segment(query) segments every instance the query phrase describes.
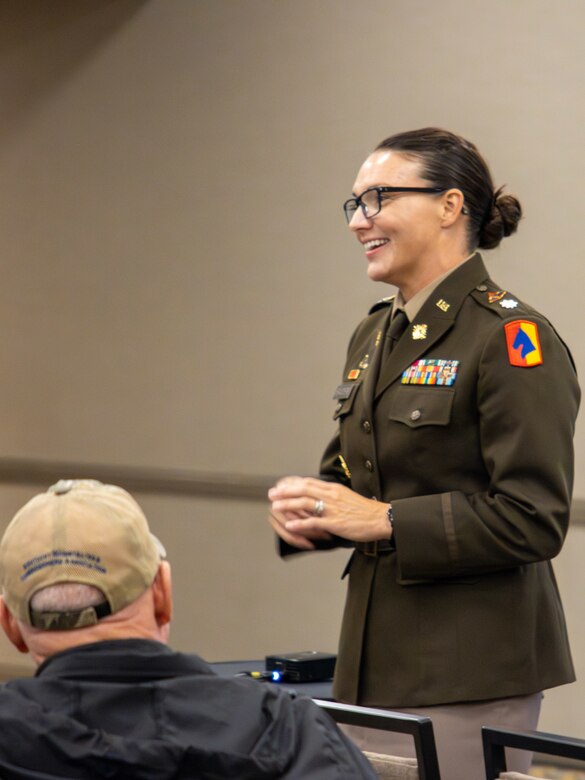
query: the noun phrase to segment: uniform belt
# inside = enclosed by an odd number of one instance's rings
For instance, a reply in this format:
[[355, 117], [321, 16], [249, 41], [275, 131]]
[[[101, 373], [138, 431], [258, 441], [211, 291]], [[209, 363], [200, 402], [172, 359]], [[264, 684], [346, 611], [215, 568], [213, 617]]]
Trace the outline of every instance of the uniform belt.
[[385, 540], [380, 540], [368, 542], [356, 542], [354, 545], [356, 549], [366, 556], [375, 557], [383, 553], [389, 552], [395, 549], [395, 546], [392, 539], [383, 539]]

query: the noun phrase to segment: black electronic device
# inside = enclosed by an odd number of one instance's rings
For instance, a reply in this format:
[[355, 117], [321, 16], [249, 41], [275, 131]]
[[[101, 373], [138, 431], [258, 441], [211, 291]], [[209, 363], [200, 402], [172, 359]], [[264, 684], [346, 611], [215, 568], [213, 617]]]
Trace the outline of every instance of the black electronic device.
[[279, 671], [287, 681], [296, 682], [316, 682], [331, 679], [335, 670], [336, 655], [313, 650], [277, 655], [270, 655], [265, 658], [266, 669], [270, 671]]

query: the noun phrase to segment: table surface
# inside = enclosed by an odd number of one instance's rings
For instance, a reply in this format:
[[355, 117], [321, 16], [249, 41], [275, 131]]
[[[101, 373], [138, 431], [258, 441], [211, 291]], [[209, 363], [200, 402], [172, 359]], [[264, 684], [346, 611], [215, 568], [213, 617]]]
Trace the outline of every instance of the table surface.
[[[274, 683], [263, 681], [258, 681], [259, 685], [270, 684], [274, 684], [294, 693], [312, 698], [327, 699], [332, 700], [332, 679], [327, 681], [299, 683], [285, 681], [281, 683]], [[247, 660], [210, 663], [211, 668], [219, 675], [223, 677], [232, 677], [242, 672], [259, 671], [265, 671], [265, 664], [263, 660], [251, 660]]]

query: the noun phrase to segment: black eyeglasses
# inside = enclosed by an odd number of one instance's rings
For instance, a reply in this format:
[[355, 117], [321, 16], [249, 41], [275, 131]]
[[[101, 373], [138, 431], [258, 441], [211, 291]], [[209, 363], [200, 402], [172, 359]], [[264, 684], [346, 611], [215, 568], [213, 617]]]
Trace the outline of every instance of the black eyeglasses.
[[384, 193], [400, 193], [411, 192], [433, 194], [437, 194], [446, 191], [447, 188], [429, 187], [402, 187], [381, 186], [377, 187], [372, 187], [364, 191], [360, 196], [348, 199], [343, 205], [344, 213], [349, 224], [358, 208], [361, 208], [365, 218], [370, 219], [378, 214], [381, 210]]

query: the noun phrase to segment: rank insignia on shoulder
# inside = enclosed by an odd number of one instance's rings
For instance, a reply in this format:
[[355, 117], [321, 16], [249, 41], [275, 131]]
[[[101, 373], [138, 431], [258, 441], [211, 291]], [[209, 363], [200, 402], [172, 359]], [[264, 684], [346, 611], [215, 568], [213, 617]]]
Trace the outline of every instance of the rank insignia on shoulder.
[[513, 299], [509, 298], [507, 299], [501, 300], [499, 303], [501, 307], [508, 309], [512, 309], [517, 307], [519, 302]]
[[502, 300], [507, 293], [506, 291], [492, 291], [487, 294], [488, 303], [492, 304]]
[[456, 360], [428, 359], [422, 359], [416, 361], [402, 373], [401, 384], [407, 384], [426, 385], [451, 386], [455, 383], [460, 362]]
[[511, 365], [521, 367], [530, 367], [540, 365], [543, 363], [542, 353], [539, 338], [537, 324], [522, 320], [518, 320], [505, 324], [505, 334], [509, 361]]
[[355, 380], [359, 377], [360, 373], [361, 373], [359, 369], [353, 369], [348, 372], [347, 379], [350, 380]]
[[427, 338], [428, 324], [414, 324], [412, 327], [412, 340], [423, 340]]

